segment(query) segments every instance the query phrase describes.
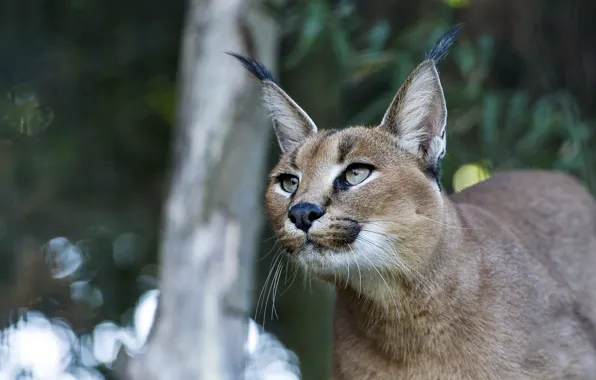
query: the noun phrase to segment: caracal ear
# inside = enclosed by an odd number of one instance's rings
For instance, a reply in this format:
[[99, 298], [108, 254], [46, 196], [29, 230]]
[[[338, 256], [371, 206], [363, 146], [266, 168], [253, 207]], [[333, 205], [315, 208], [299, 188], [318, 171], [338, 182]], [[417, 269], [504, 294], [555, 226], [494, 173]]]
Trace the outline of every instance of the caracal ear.
[[410, 73], [401, 86], [384, 116], [379, 128], [383, 129], [396, 136], [397, 142], [401, 148], [417, 156], [430, 168], [436, 167], [445, 154], [446, 150], [446, 135], [445, 131], [447, 116], [447, 109], [442, 87], [436, 67], [439, 61], [446, 55], [462, 25], [460, 24], [451, 29], [440, 38], [432, 49], [427, 53], [423, 62]]
[[227, 53], [238, 59], [246, 69], [258, 78], [262, 82], [264, 93], [264, 104], [268, 111], [273, 122], [274, 129], [281, 149], [283, 153], [291, 152], [298, 146], [310, 135], [317, 132], [317, 127], [307, 113], [278, 86], [273, 79], [271, 74], [263, 64], [251, 58], [246, 57], [233, 53]]

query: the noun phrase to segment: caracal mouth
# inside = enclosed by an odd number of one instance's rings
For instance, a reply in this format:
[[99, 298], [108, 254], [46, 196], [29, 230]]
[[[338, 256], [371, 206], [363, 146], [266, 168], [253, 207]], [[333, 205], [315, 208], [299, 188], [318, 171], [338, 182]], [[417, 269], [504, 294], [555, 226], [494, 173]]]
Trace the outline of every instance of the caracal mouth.
[[376, 268], [386, 268], [394, 266], [402, 261], [395, 246], [395, 240], [380, 224], [370, 225], [364, 224], [355, 236], [350, 240], [336, 246], [331, 246], [326, 243], [338, 241], [324, 236], [320, 238], [315, 234], [305, 234], [300, 245], [290, 255], [291, 260], [314, 274], [319, 274], [325, 276], [351, 272], [367, 270], [372, 271]]
[[331, 247], [319, 242], [311, 237], [305, 236], [304, 242], [294, 253], [289, 256], [291, 260], [308, 271], [316, 275], [326, 276], [331, 275], [336, 275], [341, 272], [348, 271], [350, 265], [354, 263], [355, 258], [354, 253], [348, 246], [344, 247]]
[[318, 252], [319, 254], [326, 253], [324, 254], [332, 253], [334, 250], [330, 247], [329, 247], [313, 238], [308, 234], [306, 234], [304, 240], [304, 242], [302, 246], [310, 251]]

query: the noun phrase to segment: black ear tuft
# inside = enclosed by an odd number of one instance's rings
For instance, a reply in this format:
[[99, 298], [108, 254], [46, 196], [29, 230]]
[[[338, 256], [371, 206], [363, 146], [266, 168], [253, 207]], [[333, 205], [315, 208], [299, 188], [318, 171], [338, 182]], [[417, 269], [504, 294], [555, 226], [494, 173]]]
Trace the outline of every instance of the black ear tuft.
[[455, 40], [459, 30], [463, 27], [463, 23], [459, 23], [449, 29], [435, 44], [425, 55], [425, 60], [429, 60], [434, 62], [435, 66], [446, 56]]
[[261, 81], [268, 81], [275, 82], [272, 75], [266, 67], [260, 62], [254, 59], [230, 52], [226, 52], [226, 54], [230, 55], [238, 59], [246, 69], [250, 72]]

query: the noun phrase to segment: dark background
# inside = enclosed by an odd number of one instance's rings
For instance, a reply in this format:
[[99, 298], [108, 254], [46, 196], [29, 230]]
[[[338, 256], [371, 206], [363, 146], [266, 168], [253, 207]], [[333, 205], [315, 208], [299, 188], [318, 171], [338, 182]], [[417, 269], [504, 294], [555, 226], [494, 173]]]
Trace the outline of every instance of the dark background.
[[[0, 3], [0, 271], [0, 314], [7, 325], [16, 310], [33, 309], [65, 319], [81, 334], [108, 319], [125, 325], [140, 294], [157, 286], [157, 249], [160, 236], [161, 210], [168, 183], [173, 114], [181, 30], [186, 4], [182, 0], [130, 2], [111, 0], [7, 0]], [[596, 188], [594, 137], [596, 90], [596, 3], [589, 0], [558, 0], [396, 1], [374, 0], [348, 1], [312, 0], [261, 5], [279, 22], [283, 36], [279, 57], [280, 85], [324, 128], [377, 123], [401, 82], [439, 35], [456, 22], [466, 23], [455, 46], [440, 68], [449, 111], [447, 156], [444, 161], [443, 185], [451, 191], [454, 172], [464, 164], [475, 163], [490, 171], [521, 167], [551, 168], [572, 172], [594, 192]], [[276, 317], [271, 318], [271, 301], [255, 317], [299, 355], [304, 380], [326, 379], [329, 364], [331, 292], [326, 286], [302, 279], [299, 273], [292, 286], [281, 284], [276, 301]], [[49, 267], [47, 242], [61, 236], [78, 246], [88, 259], [83, 278], [102, 293], [102, 301], [71, 299], [70, 279], [55, 279]], [[258, 274], [255, 284], [255, 304], [275, 255], [266, 255], [273, 247], [268, 228], [264, 228]], [[279, 153], [272, 139], [269, 154], [271, 166]]]

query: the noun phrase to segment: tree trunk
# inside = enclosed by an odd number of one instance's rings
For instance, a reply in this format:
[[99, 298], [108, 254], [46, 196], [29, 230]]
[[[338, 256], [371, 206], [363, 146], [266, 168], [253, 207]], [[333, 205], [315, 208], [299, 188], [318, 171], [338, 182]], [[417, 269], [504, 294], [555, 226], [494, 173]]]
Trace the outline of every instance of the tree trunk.
[[161, 250], [161, 295], [157, 318], [145, 355], [130, 363], [128, 373], [132, 379], [215, 379], [241, 379], [245, 360], [244, 345], [251, 302], [251, 289], [256, 245], [263, 220], [261, 207], [265, 165], [271, 127], [260, 104], [261, 86], [231, 57], [223, 53], [229, 51], [255, 56], [274, 69], [278, 31], [271, 20], [248, 6], [244, 0], [190, 0], [182, 43], [178, 99], [177, 132], [171, 190], [164, 212], [165, 220]]

